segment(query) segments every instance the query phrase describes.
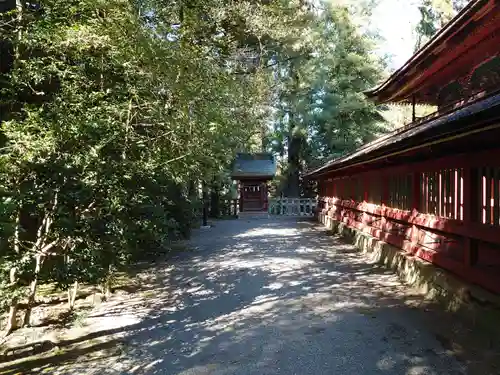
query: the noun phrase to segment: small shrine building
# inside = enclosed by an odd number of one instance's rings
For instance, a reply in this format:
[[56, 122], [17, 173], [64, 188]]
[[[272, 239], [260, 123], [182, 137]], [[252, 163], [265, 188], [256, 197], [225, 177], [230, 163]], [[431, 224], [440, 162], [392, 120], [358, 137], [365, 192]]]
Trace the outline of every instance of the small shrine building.
[[268, 182], [274, 178], [277, 168], [273, 154], [263, 153], [257, 153], [253, 154], [247, 153], [238, 153], [234, 162], [231, 175], [232, 179], [238, 181], [238, 184], [240, 212], [267, 212], [268, 208]]

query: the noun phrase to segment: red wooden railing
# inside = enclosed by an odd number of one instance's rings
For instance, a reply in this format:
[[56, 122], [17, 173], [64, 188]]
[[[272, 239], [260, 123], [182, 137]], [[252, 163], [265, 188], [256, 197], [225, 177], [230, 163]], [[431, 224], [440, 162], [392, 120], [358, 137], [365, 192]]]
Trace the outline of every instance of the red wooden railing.
[[489, 151], [475, 154], [452, 156], [431, 161], [367, 172], [353, 176], [338, 176], [320, 182], [320, 193], [319, 212], [384, 241], [407, 252], [455, 273], [464, 279], [500, 294], [500, 151]]

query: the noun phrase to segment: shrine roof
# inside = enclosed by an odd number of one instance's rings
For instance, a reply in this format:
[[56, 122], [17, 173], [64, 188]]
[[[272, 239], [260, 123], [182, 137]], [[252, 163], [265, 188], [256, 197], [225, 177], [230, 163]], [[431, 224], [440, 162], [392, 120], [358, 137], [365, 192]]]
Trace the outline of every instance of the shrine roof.
[[231, 177], [234, 179], [249, 178], [272, 179], [276, 173], [277, 168], [273, 154], [265, 153], [238, 153], [234, 162]]
[[366, 91], [365, 95], [377, 103], [398, 102], [414, 102], [425, 104], [438, 105], [438, 98], [439, 92], [444, 86], [469, 73], [470, 69], [498, 53], [498, 45], [500, 25], [500, 6], [497, 0], [473, 0], [455, 17], [436, 34], [430, 41], [414, 54], [406, 64], [392, 74], [386, 81], [376, 88]]
[[[493, 119], [492, 114], [500, 111], [500, 93], [485, 98], [477, 99], [469, 105], [456, 110], [451, 110], [447, 113], [435, 117], [431, 117], [425, 120], [407, 127], [403, 127], [368, 144], [349, 154], [326, 163], [321, 167], [308, 172], [305, 176], [312, 179], [316, 179], [324, 175], [338, 172], [355, 166], [362, 165], [400, 155], [409, 150], [422, 147], [430, 141], [437, 143], [446, 141], [446, 137], [453, 137], [475, 128], [474, 132], [481, 132], [481, 127], [485, 127], [489, 124], [484, 122], [477, 123], [475, 127], [473, 118], [480, 116]], [[349, 176], [348, 172], [341, 173]]]

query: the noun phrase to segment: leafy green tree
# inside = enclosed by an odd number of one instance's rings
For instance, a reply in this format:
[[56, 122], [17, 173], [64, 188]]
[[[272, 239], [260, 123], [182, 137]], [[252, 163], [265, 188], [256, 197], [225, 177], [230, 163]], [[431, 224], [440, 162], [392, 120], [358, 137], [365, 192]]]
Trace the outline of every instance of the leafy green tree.
[[379, 83], [383, 66], [382, 61], [373, 57], [374, 44], [369, 38], [361, 34], [358, 28], [352, 21], [351, 13], [344, 7], [324, 5], [322, 12], [304, 28], [302, 34], [306, 41], [296, 53], [295, 57], [285, 64], [280, 64], [275, 73], [282, 83], [278, 86], [276, 119], [273, 132], [270, 137], [275, 150], [287, 159], [286, 172], [286, 184], [281, 189], [286, 196], [298, 196], [303, 194], [301, 175], [304, 167], [314, 165], [328, 157], [340, 156], [371, 140], [385, 130], [384, 121], [376, 107], [365, 99], [361, 92]]
[[[48, 282], [73, 291], [67, 294], [71, 309], [79, 283], [99, 284], [108, 292], [114, 272], [144, 257], [166, 252], [173, 241], [189, 236], [197, 197], [195, 186], [217, 180], [216, 196], [224, 191], [226, 170], [236, 151], [261, 147], [271, 108], [279, 100], [295, 112], [302, 103], [303, 78], [292, 80], [286, 70], [303, 74], [301, 63], [307, 64], [314, 50], [307, 47], [317, 33], [314, 7], [304, 1], [252, 1], [227, 2], [220, 0], [43, 0], [27, 3], [18, 0], [0, 3], [0, 47], [2, 55], [0, 74], [0, 196], [0, 302], [10, 310], [6, 334], [18, 327], [18, 306], [26, 306], [21, 324], [30, 324], [38, 284]], [[306, 111], [301, 111], [294, 119], [296, 131], [291, 139], [300, 139], [300, 151], [307, 133], [302, 130]], [[294, 95], [285, 94], [290, 86], [296, 86]]]
[[419, 6], [420, 16], [420, 20], [416, 27], [417, 40], [416, 43], [415, 50], [419, 49], [433, 37], [439, 29], [440, 29], [447, 23], [460, 11], [466, 6], [469, 0], [422, 0]]

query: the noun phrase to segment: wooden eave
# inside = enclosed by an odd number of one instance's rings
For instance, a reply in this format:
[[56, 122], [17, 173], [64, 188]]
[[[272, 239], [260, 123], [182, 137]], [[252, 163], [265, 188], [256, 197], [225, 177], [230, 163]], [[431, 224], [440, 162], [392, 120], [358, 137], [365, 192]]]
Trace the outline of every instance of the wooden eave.
[[[470, 61], [472, 50], [494, 33], [500, 29], [500, 3], [495, 0], [476, 0], [470, 2], [456, 17], [445, 26], [402, 67], [395, 72], [381, 85], [374, 89], [365, 91], [365, 95], [377, 103], [398, 102], [405, 101], [410, 103], [414, 95], [417, 103], [428, 104], [436, 104], [418, 97], [418, 92], [433, 84], [441, 85], [440, 76], [444, 75], [448, 77], [453, 75], [462, 68], [470, 68], [474, 61]], [[485, 23], [489, 23], [486, 28]]]
[[[430, 119], [416, 125], [400, 129], [362, 147], [350, 154], [332, 161], [306, 174], [307, 178], [315, 180], [321, 179], [328, 175], [351, 175], [362, 169], [368, 168], [373, 169], [375, 164], [394, 163], [401, 163], [405, 161], [399, 156], [410, 155], [415, 159], [423, 155], [423, 150], [430, 147], [437, 149], [441, 148], [446, 142], [472, 135], [478, 135], [494, 130], [500, 129], [500, 93], [486, 97], [467, 106], [439, 117]], [[489, 137], [495, 145], [498, 138]], [[471, 144], [466, 142], [464, 146]]]

